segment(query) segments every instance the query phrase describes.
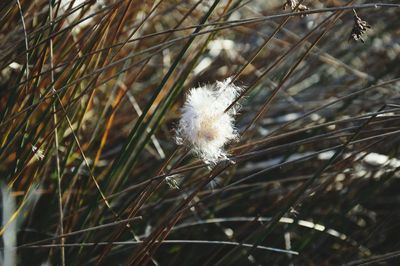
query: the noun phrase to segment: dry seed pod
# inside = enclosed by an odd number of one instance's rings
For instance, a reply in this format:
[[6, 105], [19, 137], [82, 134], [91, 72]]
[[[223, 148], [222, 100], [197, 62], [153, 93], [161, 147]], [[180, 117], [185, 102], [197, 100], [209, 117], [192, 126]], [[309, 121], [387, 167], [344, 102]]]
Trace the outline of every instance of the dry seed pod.
[[300, 11], [305, 11], [309, 9], [306, 5], [300, 4], [299, 4], [298, 0], [286, 0], [285, 4], [283, 6], [283, 10], [286, 10], [287, 7], [290, 7], [291, 11], [295, 11], [297, 6], [297, 11], [302, 12]]
[[364, 43], [364, 39], [362, 37], [363, 34], [365, 34], [366, 30], [372, 27], [366, 22], [359, 17], [354, 9], [353, 8], [354, 18], [354, 25], [352, 31], [350, 35], [349, 40], [359, 41], [359, 40]]

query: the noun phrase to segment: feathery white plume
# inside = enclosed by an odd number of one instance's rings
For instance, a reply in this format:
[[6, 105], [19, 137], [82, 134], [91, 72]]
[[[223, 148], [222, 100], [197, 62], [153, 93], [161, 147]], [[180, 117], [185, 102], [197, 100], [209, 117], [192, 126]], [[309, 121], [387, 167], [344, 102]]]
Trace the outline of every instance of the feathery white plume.
[[231, 77], [221, 82], [196, 88], [190, 89], [185, 102], [181, 110], [182, 114], [176, 131], [177, 135], [176, 140], [179, 145], [187, 145], [205, 162], [213, 165], [222, 160], [227, 159], [227, 154], [224, 148], [225, 144], [237, 138], [238, 134], [234, 126], [234, 117], [240, 107], [236, 104], [230, 108], [226, 113], [225, 110], [235, 99], [239, 94], [242, 89], [239, 87], [231, 84]]

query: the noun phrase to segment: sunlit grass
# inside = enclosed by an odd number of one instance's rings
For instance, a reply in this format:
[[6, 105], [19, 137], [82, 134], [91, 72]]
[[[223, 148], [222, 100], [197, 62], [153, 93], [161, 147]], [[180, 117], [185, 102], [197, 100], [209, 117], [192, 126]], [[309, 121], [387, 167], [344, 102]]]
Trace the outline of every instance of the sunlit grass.
[[[0, 233], [4, 241], [0, 262], [22, 265], [196, 265], [356, 265], [379, 262], [392, 263], [398, 258], [399, 204], [400, 76], [399, 53], [400, 5], [394, 1], [367, 3], [363, 1], [244, 1], [240, 0], [190, 1], [46, 1], [19, 0], [0, 2], [0, 172], [2, 179], [2, 225]], [[185, 98], [192, 88], [206, 87], [208, 92], [217, 90], [215, 83], [230, 78], [223, 86], [237, 86], [230, 97], [208, 97], [197, 112], [185, 112], [193, 103]], [[220, 124], [206, 119], [217, 109], [220, 116], [228, 116]], [[177, 130], [183, 132], [184, 146], [176, 144]], [[198, 120], [200, 127], [192, 127]], [[203, 126], [212, 125], [211, 131]], [[218, 145], [209, 141], [217, 139]]]

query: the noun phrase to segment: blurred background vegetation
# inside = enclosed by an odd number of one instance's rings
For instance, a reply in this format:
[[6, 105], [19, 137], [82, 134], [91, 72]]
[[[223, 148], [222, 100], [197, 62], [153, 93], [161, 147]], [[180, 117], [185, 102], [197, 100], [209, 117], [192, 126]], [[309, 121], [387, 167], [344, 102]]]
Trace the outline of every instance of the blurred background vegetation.
[[[92, 0], [2, 0], [0, 6], [0, 154], [2, 239], [0, 264], [37, 265], [363, 265], [397, 265], [400, 253], [399, 173], [400, 115], [400, 8], [397, 1], [330, 1], [194, 0], [180, 1]], [[234, 164], [223, 162], [210, 169], [188, 151], [175, 145], [174, 132], [186, 91], [190, 88], [224, 79], [233, 76], [236, 85], [246, 88], [240, 100], [243, 109], [237, 119], [240, 140], [228, 146]], [[356, 17], [372, 26], [363, 33], [364, 42], [351, 39]]]

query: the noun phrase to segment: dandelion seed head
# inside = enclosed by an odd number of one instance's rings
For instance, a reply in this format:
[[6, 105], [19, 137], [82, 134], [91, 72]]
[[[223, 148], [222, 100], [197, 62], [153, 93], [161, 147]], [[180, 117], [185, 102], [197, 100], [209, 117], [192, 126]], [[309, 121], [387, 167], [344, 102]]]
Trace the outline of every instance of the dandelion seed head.
[[184, 104], [181, 110], [181, 116], [177, 130], [177, 143], [181, 145], [186, 144], [205, 162], [209, 164], [215, 164], [219, 161], [227, 159], [227, 154], [223, 147], [229, 142], [238, 138], [238, 134], [234, 126], [235, 119], [234, 118], [239, 108], [237, 104], [225, 112], [226, 108], [234, 101], [242, 89], [239, 87], [231, 84], [231, 78], [224, 81], [191, 89], [188, 93]]

